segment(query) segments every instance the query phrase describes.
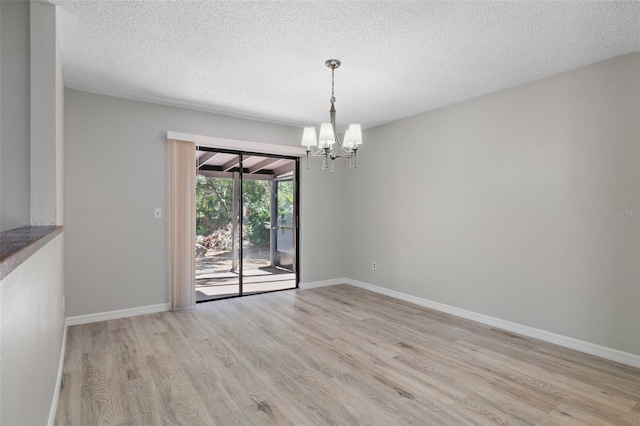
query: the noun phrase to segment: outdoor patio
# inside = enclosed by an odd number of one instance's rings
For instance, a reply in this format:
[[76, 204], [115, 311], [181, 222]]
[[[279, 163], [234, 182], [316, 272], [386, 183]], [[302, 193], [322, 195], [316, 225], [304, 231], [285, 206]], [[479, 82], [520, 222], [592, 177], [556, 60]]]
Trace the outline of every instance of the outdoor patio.
[[[196, 298], [198, 302], [238, 295], [240, 290], [239, 285], [239, 275], [237, 271], [231, 271], [233, 259], [231, 251], [221, 251], [209, 250], [204, 257], [196, 258]], [[247, 294], [278, 290], [296, 288], [295, 273], [284, 268], [271, 266], [269, 250], [252, 247], [244, 250], [243, 263], [243, 294]]]

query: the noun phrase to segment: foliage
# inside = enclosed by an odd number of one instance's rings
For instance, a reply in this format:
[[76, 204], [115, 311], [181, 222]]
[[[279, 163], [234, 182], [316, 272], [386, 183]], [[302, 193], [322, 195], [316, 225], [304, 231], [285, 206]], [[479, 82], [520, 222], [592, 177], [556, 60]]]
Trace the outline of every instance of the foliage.
[[[199, 174], [196, 181], [196, 217], [197, 235], [207, 236], [221, 229], [229, 226], [233, 219], [233, 180], [229, 178], [210, 178]], [[252, 245], [268, 246], [270, 241], [270, 211], [271, 181], [244, 180], [242, 188], [243, 196], [243, 232], [246, 238]], [[280, 182], [278, 193], [278, 219], [281, 224], [290, 224], [293, 201], [293, 182]]]
[[198, 175], [196, 181], [196, 228], [197, 235], [208, 235], [214, 231], [224, 227], [232, 221], [233, 180], [225, 178], [209, 178], [202, 175]]
[[243, 191], [244, 223], [248, 240], [255, 245], [265, 246], [269, 246], [270, 242], [270, 182], [266, 181], [250, 180], [243, 180]]
[[292, 218], [294, 197], [293, 196], [293, 180], [289, 181], [283, 181], [279, 182], [278, 187], [278, 219], [281, 224], [291, 225]]

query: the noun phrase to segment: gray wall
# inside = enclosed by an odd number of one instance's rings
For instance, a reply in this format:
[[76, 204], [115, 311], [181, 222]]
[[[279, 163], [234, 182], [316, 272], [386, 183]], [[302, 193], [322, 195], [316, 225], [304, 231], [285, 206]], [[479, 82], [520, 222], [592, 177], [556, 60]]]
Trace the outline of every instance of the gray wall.
[[[72, 316], [151, 305], [169, 302], [170, 286], [169, 281], [168, 163], [169, 147], [166, 137], [166, 130], [273, 144], [298, 146], [302, 129], [105, 96], [67, 89], [65, 95], [66, 275], [67, 315]], [[321, 173], [316, 163], [310, 172], [303, 168], [301, 179], [302, 248], [301, 259], [302, 283], [345, 276], [345, 264], [339, 249], [343, 232], [344, 192], [343, 173]], [[154, 207], [161, 207], [164, 213], [161, 221], [153, 218]]]
[[62, 300], [64, 284], [63, 261], [64, 237], [60, 234], [7, 276], [0, 283], [0, 298], [1, 302], [0, 317], [1, 325], [0, 374], [2, 378], [0, 386], [0, 425], [47, 425], [56, 383], [63, 334], [64, 314], [62, 308]]
[[0, 6], [1, 10], [0, 41], [0, 50], [2, 69], [0, 76], [0, 98], [2, 115], [0, 117], [0, 138], [2, 142], [0, 146], [0, 231], [30, 225], [30, 47], [30, 2], [9, 2], [1, 1]]
[[[2, 208], [2, 230], [30, 224], [32, 213], [36, 217], [47, 211], [55, 224], [57, 211], [62, 212], [62, 202], [57, 206], [48, 202], [40, 205], [40, 197], [49, 200], [62, 199], [63, 189], [55, 183], [63, 173], [61, 163], [63, 107], [60, 95], [63, 91], [62, 72], [59, 55], [54, 43], [37, 43], [39, 37], [55, 41], [55, 7], [50, 4], [35, 2], [0, 2], [2, 41], [2, 190], [0, 197]], [[59, 235], [8, 275], [0, 283], [0, 339], [1, 345], [0, 425], [38, 425], [47, 423], [54, 396], [64, 328], [63, 300], [64, 292], [64, 236]], [[39, 159], [32, 156], [30, 150], [34, 146], [48, 153], [54, 166], [38, 168]], [[30, 186], [31, 177], [46, 183], [32, 192]], [[35, 72], [29, 59], [32, 55], [38, 59]], [[30, 93], [32, 82], [38, 89], [38, 93]], [[33, 107], [37, 110], [36, 117], [32, 117]], [[7, 56], [18, 61], [13, 64]]]
[[63, 105], [62, 98], [64, 89], [56, 30], [55, 9], [53, 5], [33, 1], [30, 12], [31, 24], [30, 28], [31, 62], [30, 149], [30, 202], [31, 226], [62, 224], [62, 218], [57, 218], [57, 214], [63, 212], [58, 203], [62, 203], [61, 190], [58, 186], [61, 182], [60, 171], [56, 169], [61, 166], [63, 132], [60, 127], [63, 121], [57, 111]]
[[[634, 53], [367, 130], [357, 173], [347, 180], [348, 215], [352, 231], [348, 277], [461, 308], [640, 355], [640, 175], [640, 54]], [[372, 271], [371, 261], [378, 261], [378, 271]]]
[[62, 152], [63, 138], [62, 117], [64, 86], [62, 79], [62, 69], [56, 35], [55, 6], [40, 2], [18, 1], [2, 1], [1, 48], [1, 61], [3, 66], [0, 78], [1, 139], [0, 154], [0, 231], [22, 226], [62, 224], [64, 199], [62, 182], [63, 174]]

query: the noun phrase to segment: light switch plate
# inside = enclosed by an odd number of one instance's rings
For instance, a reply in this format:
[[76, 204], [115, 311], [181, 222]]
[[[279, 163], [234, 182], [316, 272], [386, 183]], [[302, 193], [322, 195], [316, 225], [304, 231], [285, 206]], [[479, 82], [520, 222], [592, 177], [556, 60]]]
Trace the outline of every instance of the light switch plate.
[[158, 219], [162, 217], [161, 208], [155, 208], [154, 215], [155, 218]]

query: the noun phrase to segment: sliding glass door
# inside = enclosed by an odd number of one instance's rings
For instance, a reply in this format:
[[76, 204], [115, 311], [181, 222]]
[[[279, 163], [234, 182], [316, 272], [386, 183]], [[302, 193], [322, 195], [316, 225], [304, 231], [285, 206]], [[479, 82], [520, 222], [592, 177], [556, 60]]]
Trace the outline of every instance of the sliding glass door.
[[217, 150], [200, 147], [196, 153], [197, 170], [196, 207], [197, 234], [196, 293], [198, 302], [292, 288], [296, 288], [298, 283], [297, 242], [298, 184], [298, 158], [263, 154]]

